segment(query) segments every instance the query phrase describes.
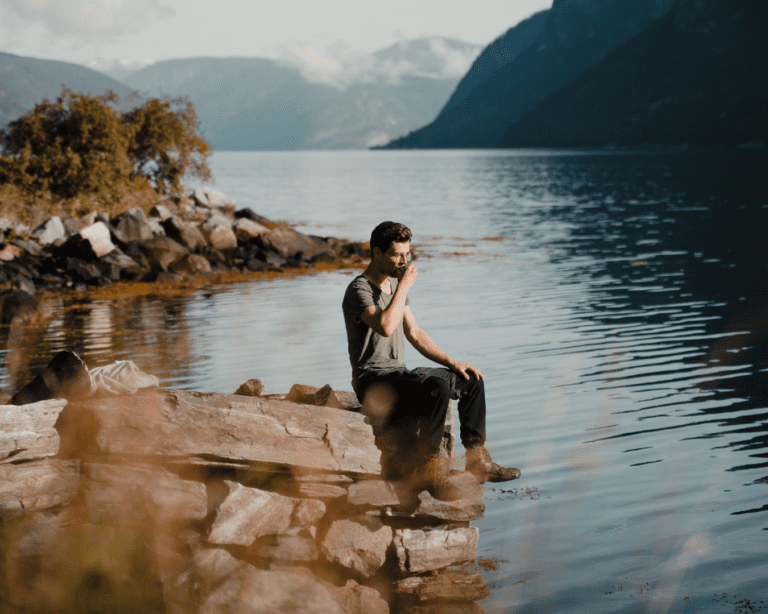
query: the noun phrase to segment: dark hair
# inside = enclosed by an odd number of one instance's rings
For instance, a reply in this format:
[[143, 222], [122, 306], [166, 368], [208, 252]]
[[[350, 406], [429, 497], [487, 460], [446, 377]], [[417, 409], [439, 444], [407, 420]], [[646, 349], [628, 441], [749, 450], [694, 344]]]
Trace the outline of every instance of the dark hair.
[[410, 241], [412, 236], [409, 228], [402, 224], [389, 221], [386, 221], [379, 224], [373, 231], [371, 235], [370, 244], [371, 252], [374, 247], [378, 247], [382, 252], [386, 252], [394, 242], [401, 243]]

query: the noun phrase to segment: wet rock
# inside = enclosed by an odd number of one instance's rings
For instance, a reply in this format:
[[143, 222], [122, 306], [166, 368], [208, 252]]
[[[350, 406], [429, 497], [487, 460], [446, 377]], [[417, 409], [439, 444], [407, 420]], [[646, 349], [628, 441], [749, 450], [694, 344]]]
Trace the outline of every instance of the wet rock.
[[350, 579], [344, 587], [336, 587], [329, 589], [332, 597], [340, 607], [343, 614], [389, 614], [390, 609], [387, 603], [375, 589], [361, 585]]
[[0, 405], [0, 463], [24, 461], [55, 456], [59, 453], [60, 440], [59, 435], [54, 426], [67, 402], [63, 399], [52, 399], [29, 404], [21, 408], [16, 405]]
[[285, 563], [308, 563], [318, 559], [318, 551], [314, 540], [310, 538], [291, 535], [271, 535], [260, 539], [249, 549], [249, 553], [255, 556]]
[[15, 320], [28, 321], [34, 318], [38, 314], [39, 304], [36, 298], [27, 292], [20, 290], [8, 290], [0, 293], [0, 322], [4, 325], [9, 325]]
[[111, 223], [113, 236], [123, 245], [135, 241], [145, 241], [154, 238], [154, 233], [148, 222], [143, 210], [140, 208], [136, 207], [126, 211], [112, 219]]
[[301, 500], [244, 486], [236, 482], [226, 481], [229, 493], [218, 509], [208, 540], [211, 544], [250, 546], [261, 536], [284, 533], [291, 528], [310, 526], [325, 514], [325, 505], [319, 501]]
[[119, 519], [123, 522], [130, 521], [132, 515], [137, 507], [148, 510], [154, 522], [166, 523], [202, 520], [208, 514], [207, 492], [204, 483], [181, 479], [175, 474], [155, 466], [135, 463], [131, 464], [114, 465], [99, 463], [85, 463], [83, 469], [88, 477], [85, 488], [85, 498], [93, 519]]
[[320, 550], [325, 559], [331, 562], [354, 571], [365, 577], [371, 576], [384, 564], [387, 552], [394, 536], [391, 527], [382, 524], [379, 519], [369, 516], [360, 516], [350, 519], [341, 519], [332, 523], [322, 542]]
[[265, 394], [265, 389], [261, 381], [257, 379], [250, 379], [239, 387], [235, 393], [237, 395], [257, 397]]
[[143, 242], [137, 243], [138, 248], [146, 257], [150, 265], [156, 267], [163, 271], [168, 271], [172, 264], [184, 256], [188, 254], [188, 250], [172, 239], [168, 237], [159, 237]]
[[442, 526], [426, 529], [396, 529], [394, 535], [394, 544], [400, 570], [405, 573], [420, 573], [439, 569], [458, 563], [474, 560], [477, 556], [478, 529], [473, 527], [461, 527]]
[[90, 393], [92, 384], [91, 378], [87, 367], [77, 354], [65, 350], [56, 355], [42, 372], [11, 398], [11, 405], [23, 405], [49, 399], [73, 399], [86, 396]]
[[267, 251], [273, 251], [285, 257], [300, 258], [308, 260], [315, 258], [323, 254], [333, 254], [331, 248], [325, 243], [315, 238], [300, 233], [291, 228], [284, 226], [278, 226], [259, 236], [258, 240]]
[[269, 228], [259, 223], [246, 218], [239, 218], [232, 224], [232, 228], [238, 238], [245, 240], [257, 237], [269, 231]]
[[49, 459], [17, 464], [0, 464], [0, 520], [23, 513], [29, 513], [58, 507], [69, 504], [78, 490], [80, 475], [80, 460], [59, 460]]
[[403, 594], [412, 595], [420, 602], [435, 600], [462, 601], [478, 601], [486, 598], [490, 593], [480, 573], [470, 573], [460, 570], [443, 570], [429, 574], [411, 577], [396, 581], [394, 585], [394, 591]]
[[205, 187], [198, 187], [193, 191], [192, 198], [198, 206], [210, 209], [216, 209], [228, 214], [234, 216], [236, 208], [235, 202], [223, 194], [215, 190]]
[[172, 262], [169, 267], [172, 272], [194, 275], [205, 275], [213, 272], [212, 268], [208, 260], [202, 256], [195, 254], [185, 254], [178, 259]]
[[197, 226], [193, 223], [184, 221], [174, 216], [164, 220], [161, 224], [167, 236], [179, 243], [189, 250], [196, 250], [208, 245], [207, 241]]

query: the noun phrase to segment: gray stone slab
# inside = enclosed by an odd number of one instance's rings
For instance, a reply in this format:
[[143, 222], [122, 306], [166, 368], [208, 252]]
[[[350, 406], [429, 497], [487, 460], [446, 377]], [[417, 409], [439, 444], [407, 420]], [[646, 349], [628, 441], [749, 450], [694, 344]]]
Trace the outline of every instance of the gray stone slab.
[[0, 405], [0, 464], [10, 462], [38, 459], [55, 456], [59, 452], [60, 444], [59, 434], [54, 427], [63, 409], [67, 404], [66, 399], [51, 399], [23, 405]]

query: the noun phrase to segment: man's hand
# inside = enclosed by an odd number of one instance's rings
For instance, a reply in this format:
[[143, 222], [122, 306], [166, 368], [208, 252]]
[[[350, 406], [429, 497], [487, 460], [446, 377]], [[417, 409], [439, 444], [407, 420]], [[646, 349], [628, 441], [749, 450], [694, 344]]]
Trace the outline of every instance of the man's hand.
[[406, 289], [411, 287], [415, 284], [418, 272], [416, 268], [412, 263], [408, 265], [397, 269], [397, 276], [399, 284], [404, 286]]
[[470, 365], [466, 363], [451, 363], [450, 368], [462, 376], [466, 380], [470, 380], [470, 375], [475, 377], [475, 379], [482, 380], [483, 378], [482, 374], [476, 369]]

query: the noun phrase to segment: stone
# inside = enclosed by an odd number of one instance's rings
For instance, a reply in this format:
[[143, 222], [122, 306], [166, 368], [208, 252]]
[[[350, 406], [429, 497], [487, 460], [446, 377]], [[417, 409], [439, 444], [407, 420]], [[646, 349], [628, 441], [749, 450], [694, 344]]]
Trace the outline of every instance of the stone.
[[15, 259], [21, 255], [22, 251], [19, 247], [13, 245], [7, 244], [3, 248], [0, 252], [0, 261], [9, 262]]
[[340, 607], [343, 614], [389, 614], [390, 609], [387, 603], [376, 590], [370, 587], [362, 586], [350, 578], [344, 587], [335, 587], [330, 590], [332, 597]]
[[319, 388], [307, 385], [298, 384], [294, 384], [291, 388], [286, 398], [286, 400], [294, 403], [314, 405], [315, 394], [319, 391]]
[[72, 460], [61, 460], [47, 459], [17, 464], [0, 464], [0, 515], [0, 519], [6, 519], [11, 516], [39, 511], [66, 505], [73, 499], [78, 490], [80, 475], [80, 461], [76, 459]]
[[249, 549], [249, 553], [258, 557], [284, 562], [311, 562], [318, 559], [318, 551], [314, 540], [310, 538], [292, 535], [271, 535], [260, 539]]
[[166, 232], [159, 219], [155, 218], [147, 218], [147, 223], [151, 230], [154, 236], [166, 236]]
[[244, 218], [268, 227], [270, 223], [268, 219], [261, 216], [256, 213], [251, 209], [246, 207], [238, 210], [235, 213], [235, 218], [240, 219]]
[[[30, 254], [34, 256], [40, 256], [42, 252], [40, 245], [36, 242], [32, 240], [19, 239], [15, 239], [11, 244]], [[57, 241], [61, 239], [56, 239]]]
[[170, 461], [177, 459], [196, 460], [203, 463], [223, 460], [246, 461], [252, 465], [293, 471], [341, 472], [357, 475], [378, 475], [381, 471], [380, 456], [370, 426], [360, 414], [328, 408], [302, 405], [263, 397], [246, 397], [238, 395], [206, 394], [175, 390], [139, 391], [131, 397], [111, 397], [73, 402], [68, 409], [73, 424], [88, 419], [94, 431], [80, 440], [91, 442], [97, 452], [108, 454], [159, 455]]
[[291, 528], [309, 526], [321, 518], [325, 513], [325, 506], [321, 501], [300, 500], [270, 492], [244, 486], [236, 482], [224, 481], [230, 492], [218, 508], [208, 539], [211, 544], [250, 546], [259, 538], [263, 536], [284, 533]]
[[337, 499], [347, 494], [347, 490], [345, 488], [331, 484], [312, 482], [295, 482], [291, 481], [282, 487], [280, 491], [290, 496], [304, 497], [323, 500]]
[[0, 464], [10, 462], [25, 461], [55, 456], [59, 453], [60, 439], [58, 432], [54, 427], [67, 403], [65, 399], [52, 399], [28, 404], [21, 408], [16, 405], [0, 405]]
[[154, 238], [154, 232], [149, 224], [142, 208], [136, 207], [128, 210], [112, 219], [111, 224], [113, 236], [122, 244], [126, 244], [135, 241], [145, 241]]
[[206, 486], [201, 482], [184, 480], [175, 474], [156, 466], [138, 463], [116, 465], [88, 462], [83, 465], [84, 472], [88, 477], [84, 487], [86, 501], [91, 512], [91, 517], [99, 520], [120, 519], [124, 522], [130, 519], [138, 505], [148, 511], [155, 522], [162, 523], [200, 521], [208, 515], [208, 504]]
[[440, 569], [455, 564], [474, 560], [477, 556], [477, 544], [479, 532], [476, 527], [454, 527], [446, 525], [432, 528], [420, 529], [396, 529], [394, 533], [394, 542], [399, 568], [403, 573], [420, 573]]
[[138, 243], [138, 248], [146, 257], [150, 265], [157, 267], [163, 271], [168, 271], [170, 267], [173, 263], [189, 253], [187, 249], [177, 242], [168, 237], [159, 237]]
[[141, 276], [146, 272], [144, 268], [132, 258], [117, 248], [98, 260], [108, 267], [108, 275], [112, 281], [117, 281], [124, 277]]
[[233, 216], [236, 210], [236, 206], [234, 201], [223, 194], [217, 191], [207, 187], [197, 187], [192, 194], [192, 198], [198, 206], [204, 207], [210, 209], [218, 209]]
[[189, 250], [196, 250], [204, 247], [208, 245], [207, 241], [195, 223], [184, 221], [174, 216], [165, 219], [161, 224], [166, 234], [166, 236], [176, 241]]
[[261, 396], [265, 394], [265, 389], [261, 381], [257, 379], [250, 379], [239, 387], [233, 394], [245, 396]]
[[278, 226], [259, 236], [258, 238], [264, 248], [270, 251], [274, 251], [285, 257], [309, 259], [315, 258], [323, 254], [333, 255], [331, 248], [321, 240], [300, 233], [286, 226]]
[[40, 306], [38, 300], [29, 293], [23, 290], [12, 289], [0, 292], [0, 302], [1, 306], [0, 321], [3, 325], [10, 325], [14, 320], [27, 321], [31, 320], [38, 314], [38, 310]]
[[213, 270], [208, 260], [202, 256], [197, 254], [186, 254], [174, 261], [169, 266], [171, 272], [183, 273], [193, 275], [202, 275], [211, 274]]
[[260, 236], [269, 231], [269, 228], [259, 223], [246, 218], [239, 218], [232, 224], [232, 228], [235, 234], [238, 238], [246, 240]]
[[472, 602], [460, 602], [458, 603], [445, 603], [429, 605], [421, 605], [407, 606], [400, 609], [398, 614], [484, 614], [484, 610], [477, 604]]
[[80, 230], [77, 236], [82, 240], [88, 243], [92, 251], [95, 258], [100, 258], [115, 249], [115, 246], [111, 240], [109, 228], [102, 222], [97, 222]]
[[325, 559], [331, 562], [354, 571], [364, 577], [370, 577], [383, 565], [386, 559], [386, 554], [392, 542], [393, 534], [392, 528], [381, 523], [380, 519], [370, 516], [359, 516], [354, 518], [337, 520], [332, 523], [322, 542], [320, 550]]
[[419, 602], [435, 600], [462, 601], [479, 601], [490, 595], [490, 591], [486, 585], [481, 573], [471, 573], [461, 570], [442, 570], [428, 574], [406, 578], [394, 582], [394, 592], [415, 596]]
[[151, 216], [159, 218], [163, 220], [170, 218], [172, 214], [169, 208], [164, 205], [160, 204], [156, 204], [151, 208], [150, 213]]
[[49, 399], [75, 399], [90, 394], [92, 386], [91, 378], [87, 367], [77, 354], [67, 351], [62, 351], [55, 356], [42, 372], [12, 397], [10, 403], [14, 405], [23, 405]]
[[199, 610], [199, 614], [220, 614], [225, 612], [235, 614], [273, 614], [281, 612], [316, 614], [343, 614], [336, 602], [322, 584], [309, 576], [280, 571], [259, 570], [247, 563], [238, 560], [222, 548], [196, 551], [193, 558], [197, 575], [202, 578], [202, 603]]
[[200, 230], [208, 243], [212, 248], [223, 251], [234, 249], [237, 247], [237, 238], [231, 224], [228, 220], [212, 219], [205, 222], [200, 226]]
[[48, 245], [53, 243], [58, 239], [66, 239], [66, 232], [61, 218], [57, 216], [52, 216], [31, 232], [31, 237], [43, 245]]

